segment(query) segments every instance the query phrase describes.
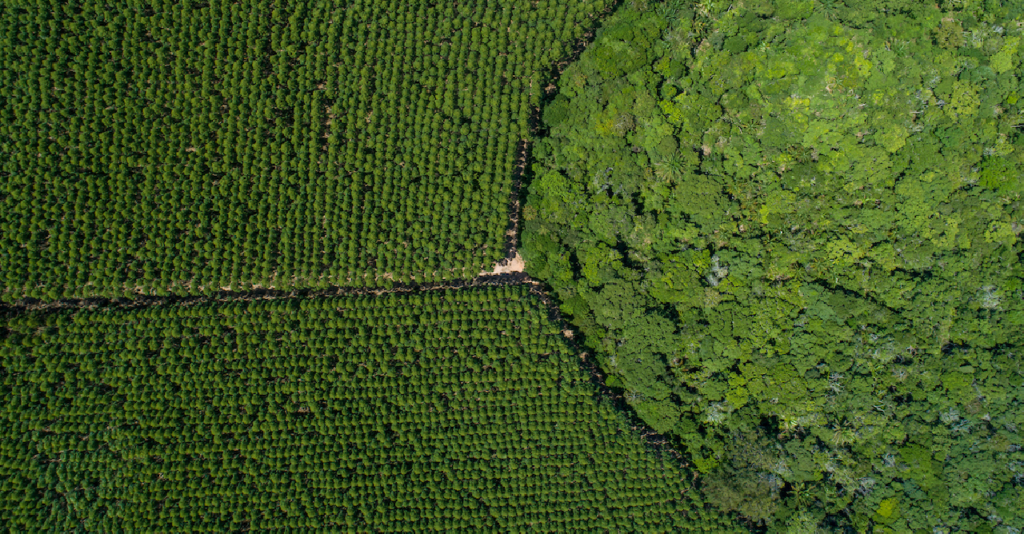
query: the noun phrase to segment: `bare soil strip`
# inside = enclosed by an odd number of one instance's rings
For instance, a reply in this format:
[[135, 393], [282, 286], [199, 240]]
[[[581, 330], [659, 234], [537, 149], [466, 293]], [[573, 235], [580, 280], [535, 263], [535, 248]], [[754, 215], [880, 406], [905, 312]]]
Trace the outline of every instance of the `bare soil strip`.
[[486, 272], [486, 271], [479, 273], [479, 276], [490, 276], [513, 273], [521, 273], [525, 271], [525, 263], [518, 251], [514, 251], [514, 255], [511, 259], [507, 258], [497, 263], [491, 272]]

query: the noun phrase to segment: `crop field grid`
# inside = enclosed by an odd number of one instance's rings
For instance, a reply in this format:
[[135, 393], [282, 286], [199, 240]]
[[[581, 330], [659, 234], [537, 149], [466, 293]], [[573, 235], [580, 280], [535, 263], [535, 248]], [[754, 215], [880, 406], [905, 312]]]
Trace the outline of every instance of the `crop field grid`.
[[395, 282], [425, 283], [471, 277], [504, 257], [512, 186], [547, 74], [608, 0], [435, 2], [417, 1], [166, 2], [110, 3], [90, 0], [76, 3], [43, 2], [5, 7], [0, 23], [0, 174], [0, 283], [4, 300], [173, 295], [258, 288], [389, 287]]
[[394, 296], [270, 300], [202, 305], [68, 311], [10, 317], [0, 345], [0, 427], [0, 513], [8, 527], [71, 530], [235, 531], [291, 528], [354, 531], [446, 531], [460, 529], [560, 531], [726, 529], [725, 524], [705, 523], [688, 473], [670, 456], [655, 453], [607, 402], [600, 400], [544, 307], [521, 286]]

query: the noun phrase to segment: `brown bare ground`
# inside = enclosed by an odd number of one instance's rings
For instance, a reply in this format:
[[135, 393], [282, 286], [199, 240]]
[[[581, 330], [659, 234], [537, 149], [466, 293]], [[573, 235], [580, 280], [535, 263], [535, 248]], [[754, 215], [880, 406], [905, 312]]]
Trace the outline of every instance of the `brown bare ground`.
[[518, 251], [517, 251], [511, 259], [504, 259], [495, 264], [493, 271], [489, 272], [483, 271], [479, 273], [479, 276], [498, 275], [512, 273], [522, 273], [525, 269], [525, 263]]

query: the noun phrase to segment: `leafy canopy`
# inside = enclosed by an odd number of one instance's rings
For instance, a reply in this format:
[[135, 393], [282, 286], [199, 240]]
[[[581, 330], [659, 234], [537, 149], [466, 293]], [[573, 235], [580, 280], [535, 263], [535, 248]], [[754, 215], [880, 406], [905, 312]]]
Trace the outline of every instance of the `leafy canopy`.
[[537, 144], [533, 181], [525, 211], [524, 254], [530, 273], [551, 285], [616, 386], [655, 429], [673, 433], [705, 476], [707, 498], [763, 524], [869, 530], [872, 524], [893, 528], [982, 530], [1021, 523], [1018, 465], [1023, 394], [1017, 360], [1024, 349], [1020, 231], [1024, 228], [1024, 156], [1021, 7], [1011, 2], [958, 2], [762, 0], [738, 3], [660, 4], [621, 8], [598, 33], [595, 43], [561, 77], [558, 95], [545, 114], [548, 137]]

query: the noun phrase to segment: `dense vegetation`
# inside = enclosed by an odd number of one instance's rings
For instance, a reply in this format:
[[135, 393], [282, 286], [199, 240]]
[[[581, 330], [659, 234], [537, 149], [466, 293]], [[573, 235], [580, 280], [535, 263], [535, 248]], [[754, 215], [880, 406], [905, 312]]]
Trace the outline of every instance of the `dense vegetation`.
[[522, 287], [393, 296], [258, 301], [203, 305], [69, 311], [9, 318], [0, 347], [0, 514], [7, 529], [65, 531], [233, 531], [291, 527], [393, 532], [471, 530], [600, 531], [734, 530], [723, 517], [705, 512], [677, 458], [652, 450], [605, 401], [601, 401], [543, 306]]
[[604, 7], [608, 0], [438, 2], [361, 0], [338, 2], [244, 0], [240, 2], [49, 2], [6, 4], [0, 12], [0, 293], [5, 299], [166, 294], [261, 287], [386, 286], [395, 281], [429, 281], [470, 277], [502, 257], [513, 176], [546, 75]]
[[[756, 529], [793, 532], [1020, 532], [1024, 529], [1024, 257], [1024, 3], [1019, 0], [627, 0], [603, 25], [594, 44], [565, 72], [545, 109], [523, 218], [523, 252], [530, 274], [548, 283], [608, 379], [649, 427], [670, 437], [684, 455], [650, 445], [601, 397], [537, 299], [523, 287], [327, 298], [196, 300], [154, 306], [98, 307], [87, 301], [51, 311], [0, 314], [0, 523], [9, 530], [220, 531], [318, 528], [351, 531], [732, 531], [734, 511]], [[368, 287], [469, 278], [504, 255], [510, 195], [553, 66], [615, 0], [344, 1], [43, 2], [0, 7], [0, 300], [211, 293], [220, 289]]]
[[1024, 458], [1020, 425], [1024, 425], [1024, 317], [1020, 233], [1024, 227], [1022, 71], [1024, 3], [1006, 0], [921, 2], [914, 0], [746, 0], [739, 2], [629, 2], [604, 25], [595, 43], [565, 72], [544, 117], [551, 136], [536, 146], [535, 175], [525, 212], [524, 256], [530, 273], [549, 282], [610, 377], [652, 428], [675, 435], [703, 474], [705, 499], [775, 529], [946, 532], [1019, 532], [1024, 526]]

